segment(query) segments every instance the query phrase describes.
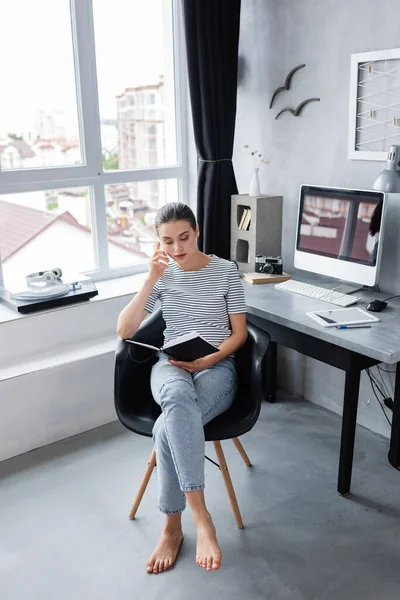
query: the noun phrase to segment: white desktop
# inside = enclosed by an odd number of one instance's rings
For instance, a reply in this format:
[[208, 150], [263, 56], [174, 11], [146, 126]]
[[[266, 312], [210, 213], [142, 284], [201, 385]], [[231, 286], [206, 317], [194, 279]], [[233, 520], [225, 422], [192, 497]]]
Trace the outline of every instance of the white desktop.
[[381, 258], [386, 208], [385, 193], [377, 191], [327, 187], [323, 186], [302, 185], [300, 191], [294, 264], [295, 268], [341, 280], [345, 285], [339, 285], [332, 290], [290, 280], [276, 286], [281, 289], [316, 298], [342, 306], [348, 306], [357, 302], [357, 298], [343, 292], [352, 292], [365, 286], [372, 287], [377, 283]]

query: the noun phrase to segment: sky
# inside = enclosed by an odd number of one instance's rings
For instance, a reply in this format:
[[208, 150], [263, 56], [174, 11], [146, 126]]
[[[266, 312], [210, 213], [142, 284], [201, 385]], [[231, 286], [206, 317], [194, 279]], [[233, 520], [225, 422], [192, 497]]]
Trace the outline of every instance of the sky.
[[[5, 133], [32, 130], [38, 110], [51, 111], [62, 110], [66, 115], [71, 127], [77, 128], [76, 92], [72, 43], [69, 0], [0, 0], [0, 54], [1, 58], [0, 137]], [[116, 118], [116, 95], [121, 94], [125, 88], [141, 84], [157, 83], [163, 71], [164, 52], [162, 18], [163, 11], [171, 10], [171, 0], [92, 0], [94, 11], [97, 72], [99, 90], [100, 118]]]

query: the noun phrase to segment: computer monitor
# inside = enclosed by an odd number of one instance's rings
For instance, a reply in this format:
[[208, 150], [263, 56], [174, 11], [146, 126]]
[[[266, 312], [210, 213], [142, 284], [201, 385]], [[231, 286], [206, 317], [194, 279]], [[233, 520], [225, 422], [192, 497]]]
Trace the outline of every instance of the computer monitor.
[[294, 264], [296, 268], [340, 279], [344, 281], [369, 286], [376, 285], [381, 257], [385, 211], [385, 193], [376, 191], [338, 188], [307, 185], [301, 185], [300, 192], [296, 243]]

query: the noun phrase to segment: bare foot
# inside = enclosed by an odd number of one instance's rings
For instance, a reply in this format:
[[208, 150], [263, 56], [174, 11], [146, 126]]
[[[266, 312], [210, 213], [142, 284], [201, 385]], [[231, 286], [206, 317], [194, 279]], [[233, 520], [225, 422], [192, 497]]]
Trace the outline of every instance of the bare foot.
[[201, 567], [206, 569], [208, 571], [220, 569], [222, 554], [217, 541], [215, 528], [210, 515], [208, 514], [205, 518], [200, 520], [196, 523], [197, 535], [197, 545], [196, 564]]
[[146, 572], [157, 574], [167, 570], [172, 567], [175, 562], [180, 549], [181, 544], [183, 540], [183, 534], [181, 529], [173, 531], [164, 530], [153, 553], [152, 554], [147, 564]]

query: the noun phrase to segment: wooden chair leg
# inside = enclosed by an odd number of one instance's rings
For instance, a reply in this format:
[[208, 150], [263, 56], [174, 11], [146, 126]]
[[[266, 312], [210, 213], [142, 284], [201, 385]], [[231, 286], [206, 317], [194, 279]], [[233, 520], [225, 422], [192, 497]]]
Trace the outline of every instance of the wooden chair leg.
[[129, 514], [129, 519], [134, 519], [139, 506], [146, 489], [154, 468], [156, 463], [156, 453], [154, 449], [153, 450], [149, 460], [142, 480], [137, 494]]
[[239, 507], [237, 501], [235, 493], [230, 476], [221, 443], [220, 441], [214, 441], [213, 443], [224, 481], [237, 526], [242, 529], [244, 527]]
[[232, 440], [234, 444], [241, 456], [246, 465], [250, 467], [252, 466], [252, 464], [239, 439], [237, 438], [232, 438]]

